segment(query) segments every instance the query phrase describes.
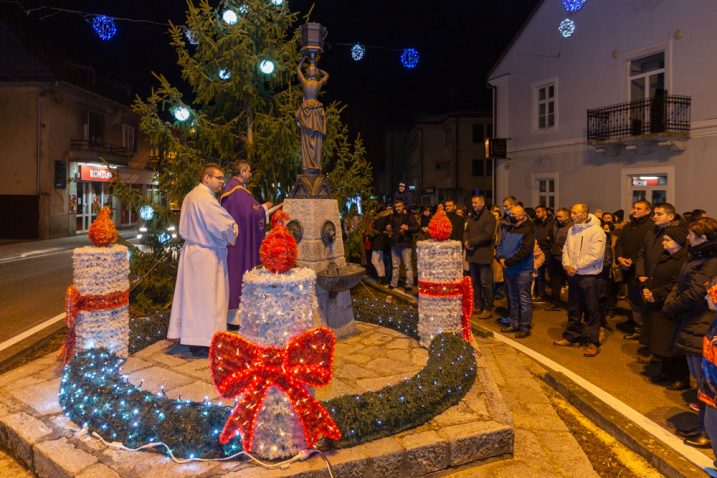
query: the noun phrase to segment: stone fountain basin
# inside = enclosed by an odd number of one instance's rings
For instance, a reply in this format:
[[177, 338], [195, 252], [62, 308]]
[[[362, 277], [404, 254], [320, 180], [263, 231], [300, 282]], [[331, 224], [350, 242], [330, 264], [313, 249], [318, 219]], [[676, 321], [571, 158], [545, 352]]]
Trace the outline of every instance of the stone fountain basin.
[[357, 285], [365, 273], [365, 268], [357, 264], [347, 263], [345, 266], [338, 268], [339, 274], [337, 275], [329, 273], [325, 270], [317, 273], [317, 279], [318, 285], [328, 292], [341, 292], [352, 288]]

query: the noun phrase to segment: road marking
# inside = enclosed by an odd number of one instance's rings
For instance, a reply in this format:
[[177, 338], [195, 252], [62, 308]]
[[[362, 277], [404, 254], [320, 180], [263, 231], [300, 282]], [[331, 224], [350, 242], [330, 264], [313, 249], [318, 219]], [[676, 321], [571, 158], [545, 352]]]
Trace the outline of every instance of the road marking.
[[[690, 461], [703, 469], [710, 468], [714, 465], [711, 459], [696, 449], [684, 444], [683, 440], [609, 393], [558, 363], [534, 350], [499, 333], [494, 332], [495, 338], [509, 345], [556, 372], [562, 373], [606, 404], [619, 412], [665, 444], [682, 455]], [[476, 327], [481, 325], [471, 321]]]
[[36, 333], [64, 319], [66, 315], [64, 312], [48, 320], [12, 338], [0, 343], [0, 352], [31, 336]]
[[0, 264], [5, 263], [9, 263], [28, 259], [32, 259], [36, 258], [43, 257], [60, 253], [72, 251], [72, 249], [58, 248], [54, 248], [50, 249], [47, 249], [32, 251], [4, 258], [0, 258]]

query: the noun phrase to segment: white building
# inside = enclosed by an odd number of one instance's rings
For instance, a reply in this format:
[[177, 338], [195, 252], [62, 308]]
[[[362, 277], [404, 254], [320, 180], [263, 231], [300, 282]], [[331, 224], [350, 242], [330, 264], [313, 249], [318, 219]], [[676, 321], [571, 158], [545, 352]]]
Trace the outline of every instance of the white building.
[[[700, 208], [717, 215], [717, 87], [717, 0], [692, 0], [688, 2], [657, 0], [542, 0], [488, 76], [490, 85], [494, 86], [496, 137], [508, 138], [508, 159], [496, 161], [496, 189], [498, 198], [511, 194], [530, 205], [568, 206], [579, 201], [606, 210], [629, 209], [634, 200], [644, 198], [654, 203], [668, 201], [682, 211]], [[557, 27], [566, 17], [574, 22], [572, 36], [563, 37]], [[582, 8], [569, 14], [564, 5], [582, 4]]]

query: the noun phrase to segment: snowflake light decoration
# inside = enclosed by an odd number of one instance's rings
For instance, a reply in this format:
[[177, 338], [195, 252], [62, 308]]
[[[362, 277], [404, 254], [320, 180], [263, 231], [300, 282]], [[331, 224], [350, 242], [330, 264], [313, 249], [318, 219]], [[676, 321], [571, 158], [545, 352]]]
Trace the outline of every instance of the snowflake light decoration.
[[260, 62], [259, 67], [260, 71], [264, 74], [266, 75], [270, 75], [274, 72], [275, 68], [275, 65], [273, 61], [269, 59], [265, 59]]
[[583, 7], [587, 0], [562, 0], [563, 5], [566, 12], [570, 13], [574, 13], [578, 11]]
[[559, 25], [558, 29], [561, 35], [566, 38], [571, 37], [574, 32], [576, 27], [574, 21], [566, 17]]
[[99, 15], [92, 18], [91, 23], [94, 30], [101, 40], [109, 40], [114, 37], [117, 31], [115, 20], [111, 17], [103, 15]]
[[354, 61], [358, 61], [362, 60], [365, 54], [365, 47], [359, 43], [355, 43], [351, 49], [351, 54]]
[[185, 26], [181, 28], [183, 28], [185, 37], [190, 44], [192, 45], [196, 45], [199, 43], [193, 31], [188, 28], [188, 27]]
[[419, 54], [417, 50], [413, 48], [408, 48], [403, 50], [400, 58], [401, 62], [405, 68], [409, 69], [413, 69], [418, 65], [419, 59]]
[[218, 73], [218, 77], [222, 80], [228, 80], [231, 78], [231, 74], [230, 70], [226, 69], [219, 69]]

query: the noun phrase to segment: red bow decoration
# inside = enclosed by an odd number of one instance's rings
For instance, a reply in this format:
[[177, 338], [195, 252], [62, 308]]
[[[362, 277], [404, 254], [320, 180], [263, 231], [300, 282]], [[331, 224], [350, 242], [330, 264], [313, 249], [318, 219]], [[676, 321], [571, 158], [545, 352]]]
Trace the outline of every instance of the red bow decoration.
[[459, 282], [440, 282], [418, 281], [418, 288], [419, 296], [436, 297], [441, 298], [462, 297], [462, 325], [463, 331], [462, 336], [467, 341], [471, 341], [470, 316], [472, 315], [474, 308], [472, 283], [470, 277], [466, 276]]
[[336, 339], [332, 330], [324, 327], [316, 327], [291, 338], [286, 347], [262, 346], [229, 332], [219, 332], [213, 336], [209, 356], [213, 382], [222, 397], [230, 399], [243, 395], [235, 406], [225, 424], [219, 439], [220, 443], [225, 444], [241, 432], [244, 450], [251, 451], [255, 422], [269, 387], [276, 386], [286, 394], [301, 423], [308, 448], [314, 447], [320, 435], [336, 440], [341, 439], [341, 432], [329, 414], [305, 387], [320, 387], [328, 384], [331, 380], [333, 365], [333, 353]]
[[129, 290], [121, 291], [108, 294], [88, 295], [82, 296], [73, 284], [66, 289], [66, 325], [68, 330], [61, 348], [58, 353], [58, 358], [65, 364], [70, 360], [74, 353], [76, 338], [75, 328], [77, 315], [82, 311], [94, 311], [115, 309], [129, 304]]

